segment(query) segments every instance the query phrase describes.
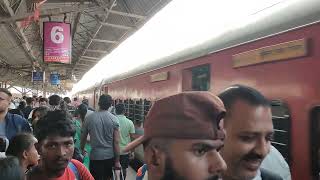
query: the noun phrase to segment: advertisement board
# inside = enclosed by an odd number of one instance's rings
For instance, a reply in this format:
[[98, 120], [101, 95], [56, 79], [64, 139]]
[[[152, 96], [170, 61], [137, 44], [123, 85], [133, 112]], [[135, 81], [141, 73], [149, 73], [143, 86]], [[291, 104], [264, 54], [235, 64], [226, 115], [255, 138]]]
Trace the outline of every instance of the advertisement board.
[[60, 74], [56, 73], [52, 73], [51, 75], [50, 73], [50, 81], [51, 85], [59, 85], [60, 83]]
[[44, 49], [43, 56], [44, 62], [51, 63], [65, 63], [70, 64], [71, 62], [71, 53], [72, 49], [71, 44], [72, 44], [70, 32], [71, 32], [71, 25], [67, 23], [57, 22], [44, 22], [43, 27], [43, 51]]

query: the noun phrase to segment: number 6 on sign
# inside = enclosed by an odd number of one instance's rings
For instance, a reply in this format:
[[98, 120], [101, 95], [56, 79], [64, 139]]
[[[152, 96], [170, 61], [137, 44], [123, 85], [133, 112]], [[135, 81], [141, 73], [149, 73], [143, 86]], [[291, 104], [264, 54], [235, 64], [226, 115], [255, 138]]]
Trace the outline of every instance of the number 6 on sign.
[[59, 26], [54, 26], [53, 28], [52, 26], [51, 33], [51, 41], [57, 44], [63, 43], [64, 39], [64, 36], [62, 32], [63, 32], [63, 28]]

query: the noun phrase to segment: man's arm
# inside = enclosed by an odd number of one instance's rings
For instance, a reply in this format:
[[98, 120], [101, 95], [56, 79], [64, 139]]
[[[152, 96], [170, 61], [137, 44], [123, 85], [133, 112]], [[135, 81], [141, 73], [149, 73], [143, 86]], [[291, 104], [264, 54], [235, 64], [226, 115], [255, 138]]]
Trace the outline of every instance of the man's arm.
[[131, 141], [133, 141], [136, 137], [135, 138], [136, 133], [135, 135], [135, 129], [134, 124], [130, 121], [131, 122], [130, 125], [129, 133]]
[[85, 143], [86, 145], [88, 133], [88, 127], [87, 129], [88, 124], [86, 123], [89, 121], [85, 121], [85, 123], [84, 123], [82, 128], [81, 135], [80, 148], [82, 153], [84, 153]]
[[119, 168], [121, 167], [120, 162], [120, 147], [119, 145], [120, 141], [120, 137], [119, 128], [115, 128], [114, 131], [113, 136], [113, 140], [114, 154], [115, 164], [115, 168]]

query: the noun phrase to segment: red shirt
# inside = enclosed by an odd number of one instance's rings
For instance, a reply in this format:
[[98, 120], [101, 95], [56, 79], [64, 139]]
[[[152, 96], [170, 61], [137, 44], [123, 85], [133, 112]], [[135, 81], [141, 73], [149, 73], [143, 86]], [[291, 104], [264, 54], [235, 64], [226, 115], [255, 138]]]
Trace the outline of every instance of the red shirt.
[[[38, 168], [36, 168], [30, 172], [27, 176], [27, 179], [30, 180], [76, 180], [76, 177], [73, 171], [68, 166], [63, 174], [63, 175], [57, 178], [49, 178]], [[71, 160], [71, 161], [76, 167], [80, 176], [81, 180], [94, 180], [93, 176], [91, 174], [84, 165], [80, 162], [74, 159]]]

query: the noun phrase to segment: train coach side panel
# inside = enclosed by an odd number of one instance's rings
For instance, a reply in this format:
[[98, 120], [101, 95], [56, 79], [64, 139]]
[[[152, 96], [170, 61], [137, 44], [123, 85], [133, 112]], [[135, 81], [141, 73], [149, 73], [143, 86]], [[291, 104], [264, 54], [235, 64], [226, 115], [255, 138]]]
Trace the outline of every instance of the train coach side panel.
[[[139, 98], [153, 100], [180, 92], [182, 91], [183, 75], [184, 70], [200, 65], [209, 64], [211, 70], [210, 87], [210, 91], [217, 93], [221, 92], [225, 88], [233, 84], [243, 84], [254, 87], [271, 99], [280, 99], [287, 103], [289, 107], [291, 116], [291, 146], [292, 164], [291, 168], [293, 180], [310, 179], [310, 162], [309, 151], [310, 147], [309, 142], [309, 112], [313, 105], [320, 104], [320, 78], [319, 74], [320, 60], [320, 25], [317, 24], [303, 28], [260, 40], [215, 53], [189, 61], [160, 69], [147, 73], [108, 84], [108, 93], [115, 98], [126, 99], [130, 98], [135, 99]], [[304, 57], [289, 59], [284, 61], [272, 62], [263, 64], [259, 64], [238, 68], [232, 68], [232, 55], [268, 46], [299, 39], [308, 39], [308, 55]], [[151, 75], [168, 72], [169, 76], [166, 80], [155, 82], [150, 81]]]
[[[297, 30], [241, 46], [206, 57], [212, 60], [212, 72], [211, 77], [213, 80], [214, 92], [218, 93], [228, 86], [234, 84], [245, 84], [256, 88], [271, 99], [280, 99], [284, 101], [288, 104], [291, 114], [291, 144], [292, 164], [291, 168], [292, 174], [294, 180], [307, 179], [311, 179], [310, 174], [310, 159], [309, 114], [312, 106], [320, 104], [320, 78], [319, 74], [320, 62], [320, 25], [314, 25], [310, 27]], [[258, 48], [299, 39], [306, 38], [309, 42], [308, 54], [306, 57], [290, 59], [283, 61], [261, 64], [238, 68], [232, 68], [232, 55]]]

